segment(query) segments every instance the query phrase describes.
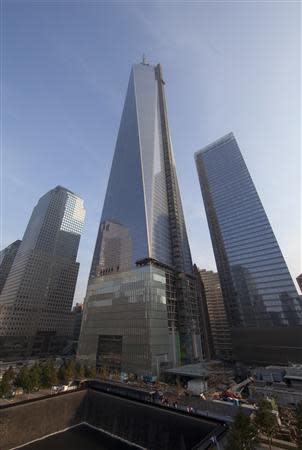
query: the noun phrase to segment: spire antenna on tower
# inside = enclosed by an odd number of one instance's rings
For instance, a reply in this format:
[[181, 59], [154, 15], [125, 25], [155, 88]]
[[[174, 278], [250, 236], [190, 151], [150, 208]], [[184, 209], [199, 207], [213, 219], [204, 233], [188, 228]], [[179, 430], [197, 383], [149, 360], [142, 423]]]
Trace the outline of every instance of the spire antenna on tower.
[[143, 54], [142, 59], [142, 63], [140, 64], [145, 65], [149, 65], [146, 59], [146, 57], [144, 53]]

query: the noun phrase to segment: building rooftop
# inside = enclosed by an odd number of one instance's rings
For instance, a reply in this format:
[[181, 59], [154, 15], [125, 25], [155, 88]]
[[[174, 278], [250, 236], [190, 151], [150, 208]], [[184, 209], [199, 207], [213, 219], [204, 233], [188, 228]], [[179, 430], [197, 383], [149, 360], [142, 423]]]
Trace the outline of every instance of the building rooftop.
[[166, 370], [165, 373], [179, 375], [186, 376], [194, 378], [199, 378], [208, 376], [208, 370], [205, 364], [206, 363], [197, 363], [195, 364], [191, 364]]
[[200, 154], [224, 144], [227, 142], [235, 139], [233, 132], [231, 132], [229, 133], [207, 145], [201, 149], [195, 152], [194, 155], [195, 159], [197, 159], [197, 158]]

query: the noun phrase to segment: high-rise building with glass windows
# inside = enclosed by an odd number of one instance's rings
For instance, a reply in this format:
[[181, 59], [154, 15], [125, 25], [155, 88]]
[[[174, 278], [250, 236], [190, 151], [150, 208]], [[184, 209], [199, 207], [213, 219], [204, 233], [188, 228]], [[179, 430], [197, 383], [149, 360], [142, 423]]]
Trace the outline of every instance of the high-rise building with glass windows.
[[18, 250], [21, 243], [21, 240], [17, 240], [5, 248], [1, 251], [0, 252], [0, 295], [1, 293], [6, 281]]
[[208, 312], [209, 322], [213, 343], [214, 351], [216, 358], [226, 360], [232, 359], [232, 349], [230, 329], [225, 309], [218, 273], [203, 269], [198, 271], [198, 274], [203, 284], [204, 290], [204, 294]]
[[226, 310], [231, 328], [233, 351], [234, 358], [243, 361], [259, 363], [285, 363], [298, 361], [302, 362], [302, 313], [301, 302], [268, 219], [234, 136], [230, 133], [196, 153], [195, 158], [209, 227]]
[[301, 293], [302, 291], [302, 272], [296, 279], [297, 282], [299, 286]]
[[85, 211], [82, 199], [70, 191], [62, 187], [58, 186], [42, 196], [34, 209], [0, 296], [0, 359], [5, 357], [40, 356], [60, 353], [66, 344], [71, 333], [71, 310], [79, 267], [76, 257], [85, 216]]
[[138, 373], [158, 373], [162, 367], [201, 359], [201, 351], [198, 306], [194, 275], [175, 168], [168, 124], [164, 90], [164, 83], [160, 65], [153, 66], [145, 63], [133, 65], [130, 77], [97, 239], [91, 269], [85, 304], [78, 354], [80, 359], [118, 370], [132, 371]]

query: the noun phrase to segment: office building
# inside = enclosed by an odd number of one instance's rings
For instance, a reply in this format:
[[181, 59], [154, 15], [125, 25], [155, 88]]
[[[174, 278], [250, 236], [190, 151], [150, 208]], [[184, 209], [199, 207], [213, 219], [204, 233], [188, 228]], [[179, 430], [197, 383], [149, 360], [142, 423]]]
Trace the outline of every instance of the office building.
[[301, 302], [274, 234], [234, 136], [231, 132], [195, 154], [195, 158], [220, 281], [227, 315], [231, 327], [233, 355], [236, 360], [258, 363], [285, 363], [302, 361], [302, 351]]
[[96, 363], [99, 368], [104, 366], [120, 371], [130, 371], [142, 374], [156, 374], [164, 367], [201, 359], [201, 352], [198, 305], [195, 281], [175, 168], [168, 124], [164, 90], [164, 83], [160, 65], [152, 66], [144, 62], [133, 66], [130, 77], [99, 229], [91, 269], [84, 310], [78, 354], [80, 360]]
[[204, 293], [207, 306], [212, 337], [215, 356], [216, 358], [228, 360], [232, 359], [232, 349], [230, 329], [226, 313], [221, 288], [219, 280], [218, 273], [203, 269], [199, 271], [199, 275], [204, 287]]
[[81, 303], [76, 303], [76, 305], [72, 308], [71, 315], [72, 341], [73, 339], [72, 349], [71, 353], [76, 356], [81, 327], [83, 315], [83, 304]]
[[297, 282], [299, 286], [299, 287], [302, 294], [302, 272], [296, 279]]
[[193, 268], [196, 279], [197, 292], [198, 302], [200, 310], [200, 328], [203, 359], [209, 361], [215, 358], [216, 355], [214, 345], [212, 330], [210, 322], [209, 308], [208, 307], [206, 294], [205, 285], [200, 275], [200, 271], [198, 267], [194, 264]]
[[79, 267], [76, 259], [85, 213], [82, 200], [72, 192], [62, 187], [58, 186], [42, 196], [34, 209], [3, 289], [0, 298], [0, 358], [13, 357], [44, 356], [50, 354], [57, 354], [61, 352], [71, 336], [70, 315]]
[[1, 293], [3, 288], [11, 268], [18, 250], [21, 243], [21, 241], [20, 240], [16, 240], [11, 244], [0, 252], [0, 295]]

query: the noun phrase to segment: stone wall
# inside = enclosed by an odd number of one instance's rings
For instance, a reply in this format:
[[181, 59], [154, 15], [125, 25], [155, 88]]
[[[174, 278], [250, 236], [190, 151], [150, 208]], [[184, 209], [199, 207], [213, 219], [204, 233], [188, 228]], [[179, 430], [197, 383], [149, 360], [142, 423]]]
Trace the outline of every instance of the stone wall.
[[86, 395], [86, 390], [66, 394], [53, 396], [50, 398], [41, 399], [23, 404], [16, 404], [7, 408], [0, 409], [0, 450], [7, 450], [69, 427], [77, 424], [83, 421], [84, 404]]
[[150, 450], [179, 450], [190, 449], [216, 429], [219, 424], [215, 421], [192, 417], [187, 414], [150, 404], [143, 403], [119, 397], [93, 389], [88, 389], [64, 394], [27, 402], [23, 404], [16, 404], [0, 409], [0, 450], [8, 450], [42, 437], [65, 429], [71, 426], [84, 422], [111, 433]]
[[161, 450], [170, 449], [177, 450], [190, 449], [217, 427], [217, 423], [210, 421], [192, 417], [182, 413], [164, 408], [117, 397], [91, 389], [88, 392], [85, 406], [86, 410], [86, 421], [90, 424], [103, 429], [148, 449]]

